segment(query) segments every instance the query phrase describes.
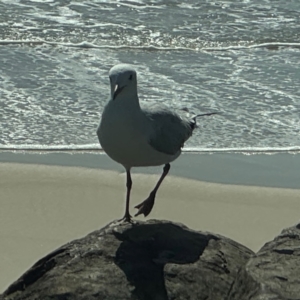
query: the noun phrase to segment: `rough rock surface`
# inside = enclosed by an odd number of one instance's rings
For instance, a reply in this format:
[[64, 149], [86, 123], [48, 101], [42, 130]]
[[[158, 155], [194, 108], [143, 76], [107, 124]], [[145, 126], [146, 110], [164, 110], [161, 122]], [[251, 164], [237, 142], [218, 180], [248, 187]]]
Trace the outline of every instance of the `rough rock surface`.
[[97, 300], [124, 300], [128, 299], [151, 300], [222, 300], [227, 299], [239, 271], [246, 263], [253, 254], [249, 249], [229, 239], [216, 235], [193, 231], [182, 225], [164, 221], [152, 220], [135, 224], [110, 224], [104, 228], [94, 232], [81, 239], [73, 241], [46, 256], [38, 262], [18, 280], [9, 287], [0, 298], [7, 300]]
[[249, 259], [248, 263], [240, 271], [231, 291], [228, 299], [233, 300], [300, 300], [300, 223], [296, 226], [283, 230], [281, 234], [272, 241], [267, 243], [260, 249], [256, 255]]

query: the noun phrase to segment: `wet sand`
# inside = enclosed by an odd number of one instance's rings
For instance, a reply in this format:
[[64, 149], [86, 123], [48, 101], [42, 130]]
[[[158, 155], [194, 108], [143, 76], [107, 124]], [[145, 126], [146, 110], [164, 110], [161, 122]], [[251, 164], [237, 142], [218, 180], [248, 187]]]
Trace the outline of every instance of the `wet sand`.
[[[94, 166], [93, 159], [102, 160], [103, 169], [90, 168], [88, 155], [82, 154], [81, 159], [86, 158], [86, 164], [89, 168], [70, 166], [54, 166], [54, 161], [44, 156], [17, 154], [14, 159], [20, 163], [0, 163], [0, 236], [1, 240], [0, 247], [0, 291], [2, 291], [41, 257], [68, 241], [81, 237], [94, 230], [102, 227], [109, 222], [123, 216], [125, 201], [125, 174], [120, 172], [123, 168], [111, 163], [107, 157], [94, 155], [90, 163]], [[294, 189], [214, 183], [172, 176], [168, 176], [159, 190], [154, 208], [149, 218], [164, 219], [182, 223], [196, 230], [209, 231], [227, 236], [245, 245], [254, 250], [258, 250], [264, 243], [272, 239], [284, 228], [299, 222], [300, 200], [300, 189]], [[155, 174], [133, 174], [133, 186], [131, 208], [131, 214], [135, 211], [133, 207], [146, 197], [158, 179], [161, 168], [154, 168]], [[281, 171], [287, 180], [294, 175], [292, 167]], [[32, 163], [39, 159], [48, 159], [50, 165]], [[236, 183], [230, 173], [224, 170], [227, 180]], [[198, 172], [205, 175], [206, 167], [204, 163]], [[174, 167], [173, 174], [178, 175], [176, 168], [180, 169], [180, 162]], [[67, 164], [70, 157], [65, 155], [63, 161]], [[253, 178], [260, 176], [250, 170]], [[27, 160], [36, 157], [29, 165]], [[20, 157], [27, 164], [21, 164]], [[262, 169], [269, 173], [267, 166]], [[109, 167], [114, 170], [103, 170]], [[240, 178], [241, 181], [249, 179]], [[261, 185], [265, 185], [260, 179]]]

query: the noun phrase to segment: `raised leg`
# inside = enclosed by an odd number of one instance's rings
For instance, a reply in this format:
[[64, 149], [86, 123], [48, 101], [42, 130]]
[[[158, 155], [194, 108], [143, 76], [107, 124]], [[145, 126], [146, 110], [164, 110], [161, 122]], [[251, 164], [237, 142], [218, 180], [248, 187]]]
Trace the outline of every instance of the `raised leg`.
[[131, 218], [132, 218], [129, 212], [130, 194], [132, 185], [132, 181], [130, 171], [130, 169], [126, 169], [126, 173], [127, 177], [126, 182], [127, 191], [126, 196], [126, 201], [125, 214], [123, 218], [119, 221], [131, 222]]
[[138, 205], [134, 207], [138, 209], [138, 212], [134, 215], [137, 216], [141, 214], [144, 214], [145, 218], [150, 213], [153, 207], [155, 200], [156, 193], [160, 186], [162, 182], [168, 173], [170, 169], [170, 165], [169, 163], [165, 165], [163, 169], [163, 172], [155, 187], [151, 192], [148, 198]]

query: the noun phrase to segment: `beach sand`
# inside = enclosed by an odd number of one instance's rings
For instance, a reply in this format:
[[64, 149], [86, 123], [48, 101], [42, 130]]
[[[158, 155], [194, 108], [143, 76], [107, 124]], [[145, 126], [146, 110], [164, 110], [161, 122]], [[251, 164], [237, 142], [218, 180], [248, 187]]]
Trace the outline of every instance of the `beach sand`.
[[[79, 238], [94, 230], [102, 227], [108, 223], [123, 216], [125, 201], [125, 176], [124, 172], [78, 167], [45, 165], [39, 164], [0, 163], [0, 239], [0, 291], [2, 291], [40, 258], [60, 246], [74, 239]], [[167, 176], [158, 193], [154, 208], [149, 218], [169, 220], [182, 223], [193, 229], [221, 234], [233, 239], [256, 251], [265, 243], [280, 233], [283, 228], [296, 224], [299, 220], [300, 210], [300, 189], [294, 189], [213, 183], [172, 176]], [[133, 174], [133, 185], [131, 207], [131, 213], [135, 214], [134, 206], [146, 198], [160, 175], [158, 170], [155, 174]], [[137, 219], [144, 220], [143, 216]]]

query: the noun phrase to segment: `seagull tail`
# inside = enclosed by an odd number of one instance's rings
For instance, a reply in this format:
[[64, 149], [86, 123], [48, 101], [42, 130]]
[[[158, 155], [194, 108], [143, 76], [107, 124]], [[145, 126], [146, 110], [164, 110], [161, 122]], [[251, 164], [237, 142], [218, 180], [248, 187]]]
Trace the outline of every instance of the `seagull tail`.
[[210, 112], [212, 113], [207, 113], [195, 115], [196, 116], [192, 117], [192, 122], [191, 120], [190, 125], [193, 131], [196, 127], [197, 129], [197, 124], [196, 120], [198, 117], [207, 116], [218, 114], [220, 113], [218, 112]]

